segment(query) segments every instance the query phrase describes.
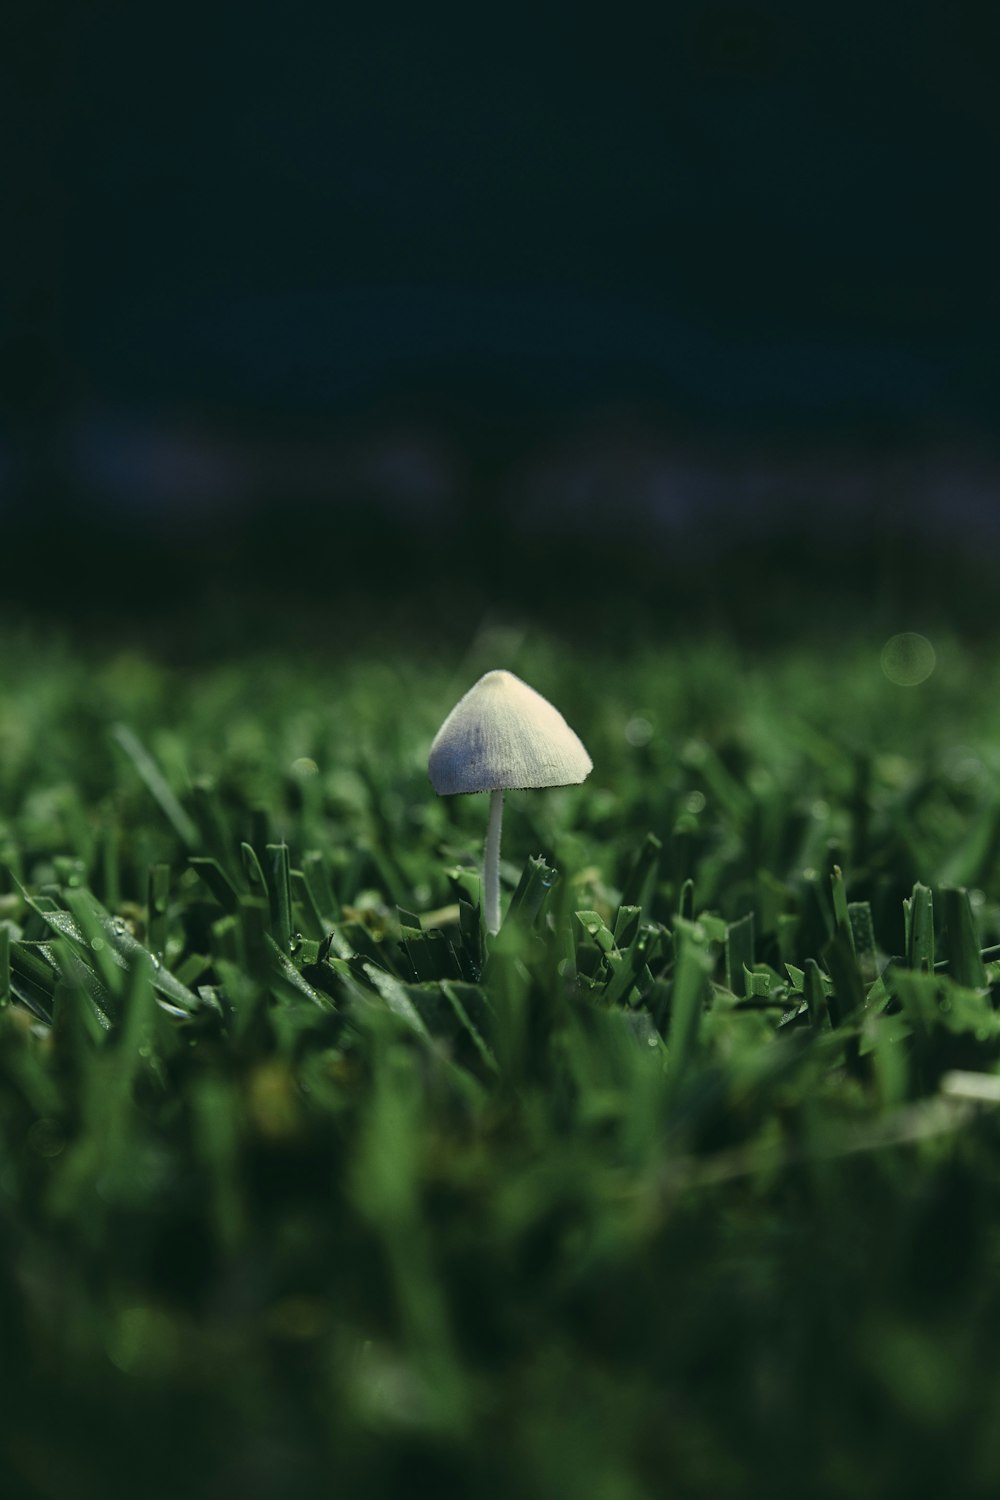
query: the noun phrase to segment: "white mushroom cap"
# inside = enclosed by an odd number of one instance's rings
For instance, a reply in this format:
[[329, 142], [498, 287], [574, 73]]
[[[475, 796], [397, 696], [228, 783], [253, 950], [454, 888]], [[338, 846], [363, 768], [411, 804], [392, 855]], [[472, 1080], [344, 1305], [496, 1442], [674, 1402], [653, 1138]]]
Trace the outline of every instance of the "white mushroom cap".
[[446, 717], [431, 746], [428, 767], [431, 782], [438, 795], [570, 785], [582, 782], [594, 767], [583, 744], [553, 705], [515, 675], [505, 670], [492, 670], [481, 677]]

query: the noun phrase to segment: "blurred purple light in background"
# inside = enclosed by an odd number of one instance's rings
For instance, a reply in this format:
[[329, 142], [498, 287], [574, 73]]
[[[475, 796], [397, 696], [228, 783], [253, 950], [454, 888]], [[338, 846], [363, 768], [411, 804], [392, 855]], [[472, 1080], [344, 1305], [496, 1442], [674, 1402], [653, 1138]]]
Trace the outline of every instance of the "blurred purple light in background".
[[587, 527], [645, 527], [667, 547], [679, 543], [711, 553], [735, 539], [763, 539], [782, 530], [832, 539], [851, 530], [859, 540], [895, 529], [929, 541], [962, 539], [970, 549], [1000, 545], [1000, 464], [994, 459], [960, 450], [907, 448], [882, 454], [832, 447], [800, 453], [762, 445], [721, 454], [708, 446], [673, 444], [652, 435], [606, 432], [551, 445], [511, 477], [508, 500], [521, 528], [540, 537]]
[[181, 513], [223, 511], [290, 498], [297, 502], [349, 505], [365, 500], [395, 511], [408, 511], [428, 518], [454, 500], [458, 482], [456, 457], [445, 439], [420, 431], [394, 427], [345, 441], [312, 437], [227, 435], [204, 424], [152, 423], [102, 417], [77, 424], [71, 449], [79, 486], [95, 502], [134, 512]]
[[[764, 538], [780, 526], [829, 537], [850, 528], [860, 537], [898, 527], [925, 539], [965, 537], [972, 548], [1000, 545], [1000, 465], [993, 459], [943, 448], [871, 454], [837, 447], [799, 453], [763, 446], [720, 453], [707, 444], [679, 443], [647, 430], [625, 431], [596, 421], [589, 429], [524, 447], [509, 463], [494, 498], [516, 532], [541, 537], [635, 527], [670, 548], [681, 543], [710, 552], [734, 539]], [[133, 511], [190, 517], [283, 500], [347, 510], [360, 504], [419, 525], [484, 503], [471, 463], [454, 439], [441, 432], [392, 424], [354, 438], [224, 436], [201, 426], [152, 428], [104, 420], [79, 428], [74, 453], [85, 488], [98, 500]]]
[[245, 502], [251, 488], [251, 467], [244, 446], [224, 442], [221, 438], [201, 430], [133, 423], [120, 419], [98, 418], [77, 424], [72, 447], [80, 487], [99, 501], [129, 510], [194, 509], [220, 509]]
[[[793, 526], [820, 536], [850, 525], [861, 534], [900, 526], [926, 538], [963, 536], [971, 548], [1000, 545], [1000, 463], [994, 455], [941, 445], [870, 452], [844, 445], [796, 451], [761, 443], [725, 448], [673, 439], [654, 429], [597, 417], [555, 437], [524, 441], [509, 457], [495, 485], [487, 484], [474, 456], [443, 426], [390, 421], [349, 437], [227, 433], [203, 421], [167, 422], [103, 415], [76, 423], [66, 449], [74, 483], [91, 504], [164, 520], [238, 512], [245, 507], [284, 501], [346, 509], [361, 504], [421, 524], [487, 503], [503, 510], [515, 530], [540, 537], [604, 527], [640, 527], [670, 545], [681, 539], [710, 549], [728, 536], [761, 537], [778, 526]], [[0, 498], [17, 504], [16, 468], [10, 452], [0, 446]]]

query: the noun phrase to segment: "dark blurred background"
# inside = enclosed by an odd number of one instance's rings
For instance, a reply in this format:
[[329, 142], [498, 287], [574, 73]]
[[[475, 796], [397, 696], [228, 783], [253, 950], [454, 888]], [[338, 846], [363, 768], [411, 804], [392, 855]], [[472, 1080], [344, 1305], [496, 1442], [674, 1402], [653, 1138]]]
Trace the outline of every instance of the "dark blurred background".
[[855, 0], [676, 0], [641, 17], [538, 6], [528, 15], [319, 4], [158, 6], [102, 0], [81, 7], [20, 0], [4, 10], [7, 136], [15, 145], [0, 185], [11, 273], [0, 279], [0, 487], [7, 611], [164, 618], [213, 598], [259, 609], [339, 602], [344, 619], [395, 608], [405, 621], [429, 597], [444, 615], [547, 601], [585, 613], [599, 604], [714, 617], [787, 594], [799, 603], [826, 594], [987, 617], [990, 569], [1000, 550], [997, 238], [993, 223], [1000, 127], [1000, 10], [973, 0], [875, 6]]

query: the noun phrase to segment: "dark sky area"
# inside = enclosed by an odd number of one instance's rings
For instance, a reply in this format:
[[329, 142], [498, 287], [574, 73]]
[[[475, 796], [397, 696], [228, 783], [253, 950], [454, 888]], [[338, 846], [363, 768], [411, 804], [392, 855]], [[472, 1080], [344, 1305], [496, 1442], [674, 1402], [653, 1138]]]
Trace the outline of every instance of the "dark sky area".
[[325, 4], [150, 6], [113, 0], [72, 7], [20, 0], [8, 12], [14, 162], [3, 193], [17, 269], [0, 292], [3, 350], [0, 481], [8, 505], [55, 491], [147, 490], [161, 501], [267, 489], [286, 460], [302, 491], [342, 490], [383, 462], [342, 448], [354, 432], [387, 433], [388, 467], [413, 468], [413, 502], [567, 432], [611, 431], [613, 444], [706, 451], [883, 448], [992, 454], [1000, 408], [997, 238], [992, 224], [1000, 137], [1000, 10], [970, 1], [882, 5], [846, 0], [679, 0], [636, 15], [542, 7], [520, 20], [507, 12]]

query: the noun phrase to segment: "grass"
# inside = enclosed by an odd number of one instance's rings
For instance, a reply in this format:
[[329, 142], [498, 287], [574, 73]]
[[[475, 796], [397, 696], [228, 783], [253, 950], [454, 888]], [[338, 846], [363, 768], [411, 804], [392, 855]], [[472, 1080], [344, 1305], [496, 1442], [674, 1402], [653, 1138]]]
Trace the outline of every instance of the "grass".
[[[88, 651], [7, 634], [0, 697], [0, 1488], [5, 1497], [397, 1495], [540, 1497], [994, 1495], [1000, 1480], [1000, 1076], [1000, 671], [988, 650], [939, 639], [935, 672], [913, 688], [886, 678], [879, 641], [835, 638], [747, 658], [722, 640], [651, 647], [628, 656], [494, 628], [444, 662], [409, 642], [395, 655], [260, 653], [180, 672], [136, 651]], [[504, 850], [505, 924], [492, 942], [481, 931], [477, 869], [488, 799], [436, 799], [426, 781], [426, 752], [437, 723], [482, 670], [508, 665], [554, 700], [591, 750], [596, 770], [583, 787], [509, 797]]]

